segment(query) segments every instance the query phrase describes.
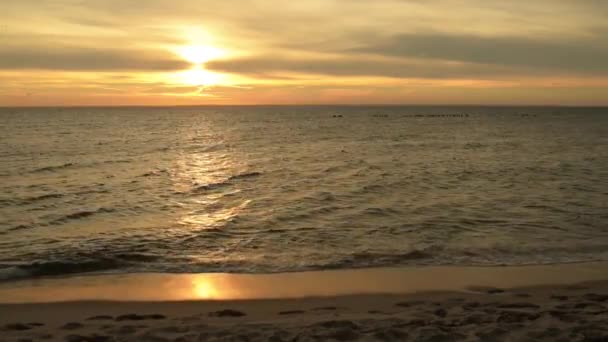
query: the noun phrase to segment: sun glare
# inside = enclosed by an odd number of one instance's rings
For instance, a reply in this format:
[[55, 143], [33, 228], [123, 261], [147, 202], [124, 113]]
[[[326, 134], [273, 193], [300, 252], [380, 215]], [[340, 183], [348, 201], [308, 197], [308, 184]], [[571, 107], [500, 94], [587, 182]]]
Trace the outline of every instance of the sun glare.
[[191, 69], [178, 72], [175, 76], [178, 83], [194, 86], [207, 86], [216, 85], [224, 79], [223, 75], [206, 70], [204, 64], [209, 61], [225, 56], [226, 53], [221, 49], [208, 45], [186, 45], [175, 49], [174, 52], [187, 61], [193, 64]]
[[210, 46], [190, 45], [178, 49], [178, 53], [181, 57], [190, 62], [196, 64], [202, 64], [208, 61], [222, 57], [224, 55], [223, 51], [215, 47]]
[[199, 66], [198, 66], [188, 70], [178, 73], [179, 82], [185, 84], [193, 86], [208, 86], [215, 85], [221, 82], [224, 77], [220, 74], [208, 71]]

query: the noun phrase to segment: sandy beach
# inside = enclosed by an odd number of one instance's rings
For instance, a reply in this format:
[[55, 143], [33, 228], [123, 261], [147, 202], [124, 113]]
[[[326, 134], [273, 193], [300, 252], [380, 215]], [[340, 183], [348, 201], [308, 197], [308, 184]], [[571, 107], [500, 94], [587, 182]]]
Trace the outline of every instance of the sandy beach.
[[[447, 291], [438, 291], [431, 286], [426, 292], [417, 286], [416, 276], [429, 272], [429, 268], [316, 272], [260, 276], [224, 275], [224, 281], [231, 278], [232, 294], [238, 286], [273, 289], [289, 286], [289, 282], [271, 282], [282, 279], [297, 279], [301, 286], [294, 286], [301, 296], [278, 291], [275, 299], [262, 299], [269, 295], [261, 290], [259, 296], [248, 295], [250, 299], [221, 299], [221, 289], [216, 289], [214, 298], [194, 300], [195, 296], [213, 296], [203, 290], [192, 290], [190, 300], [167, 300], [168, 287], [158, 287], [157, 300], [150, 300], [147, 291], [155, 286], [149, 280], [157, 276], [157, 285], [174, 277], [173, 285], [184, 284], [185, 275], [94, 276], [69, 279], [50, 279], [0, 285], [0, 324], [2, 341], [318, 341], [465, 341], [605, 341], [608, 337], [608, 281], [599, 280], [607, 267], [603, 263], [545, 266], [480, 268], [442, 268], [431, 270], [436, 278], [425, 280], [453, 288]], [[316, 287], [304, 285], [315, 280], [327, 289], [327, 295], [315, 295]], [[449, 279], [476, 273], [478, 277], [451, 284]], [[63, 300], [55, 294], [58, 287], [71, 294], [73, 300]], [[375, 280], [375, 285], [361, 285], [352, 280], [358, 278]], [[133, 291], [114, 291], [113, 297], [103, 296], [103, 286], [110, 292], [122, 287]], [[92, 283], [102, 301], [85, 291]], [[551, 274], [562, 276], [547, 279], [545, 284], [537, 278]], [[135, 296], [138, 279], [143, 296]], [[529, 274], [527, 285], [519, 286], [526, 278], [523, 274]], [[388, 286], [391, 281], [402, 286]], [[387, 283], [384, 291], [378, 284]], [[518, 278], [507, 279], [516, 272]], [[407, 279], [411, 280], [412, 287], [407, 287]], [[336, 282], [328, 279], [343, 279]]]

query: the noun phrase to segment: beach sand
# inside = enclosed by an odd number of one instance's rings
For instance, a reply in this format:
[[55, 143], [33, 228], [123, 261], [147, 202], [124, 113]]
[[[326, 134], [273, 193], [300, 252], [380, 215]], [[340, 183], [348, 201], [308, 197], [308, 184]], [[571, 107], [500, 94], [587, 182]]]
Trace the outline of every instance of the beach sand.
[[[150, 300], [151, 279], [173, 279], [173, 284], [184, 284], [185, 275], [94, 276], [19, 282], [0, 285], [0, 326], [0, 341], [307, 341], [461, 341], [608, 341], [608, 281], [599, 279], [607, 273], [606, 263], [547, 266], [478, 268], [436, 268], [431, 272], [435, 277], [427, 292], [417, 287], [430, 279], [421, 280], [415, 277], [428, 274], [429, 268], [340, 271], [260, 276], [224, 275], [223, 282], [232, 278], [232, 290], [222, 298], [221, 289], [192, 286], [190, 300], [168, 300], [169, 287], [158, 287], [157, 300]], [[289, 291], [280, 292], [274, 299], [262, 299], [269, 294], [263, 293], [258, 297], [231, 299], [229, 293], [249, 293], [234, 291], [240, 286], [261, 286], [269, 290], [293, 286], [302, 296], [289, 295]], [[374, 286], [357, 284], [353, 279], [366, 279], [375, 276]], [[320, 296], [314, 294], [319, 288], [309, 285], [315, 282], [332, 294]], [[57, 295], [58, 287], [72, 295], [68, 301]], [[92, 300], [95, 292], [86, 292], [85, 288], [94, 289], [103, 300]], [[327, 279], [343, 279], [346, 283], [334, 283]], [[113, 294], [104, 296], [101, 292], [104, 287]], [[298, 282], [279, 281], [296, 277]], [[537, 279], [543, 275], [547, 277], [547, 283]], [[470, 280], [458, 278], [476, 274]], [[519, 275], [510, 281], [505, 275]], [[450, 283], [449, 279], [462, 279], [456, 283]], [[117, 291], [121, 286], [132, 291]], [[136, 288], [142, 288], [142, 293], [138, 297]], [[453, 287], [449, 290], [436, 290], [445, 287]]]

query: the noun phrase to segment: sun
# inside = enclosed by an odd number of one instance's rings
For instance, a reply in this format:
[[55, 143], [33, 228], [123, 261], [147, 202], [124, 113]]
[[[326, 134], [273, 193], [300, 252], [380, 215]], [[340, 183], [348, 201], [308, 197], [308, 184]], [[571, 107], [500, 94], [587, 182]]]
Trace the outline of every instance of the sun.
[[178, 83], [193, 86], [211, 86], [219, 84], [224, 80], [224, 75], [210, 71], [205, 68], [205, 63], [215, 59], [221, 58], [226, 55], [225, 51], [217, 47], [209, 45], [185, 45], [174, 49], [175, 53], [185, 60], [193, 64], [191, 69], [182, 71], [174, 74]]
[[220, 49], [212, 46], [194, 45], [189, 45], [178, 48], [177, 52], [181, 57], [190, 62], [194, 64], [202, 64], [214, 59], [222, 57], [225, 53]]

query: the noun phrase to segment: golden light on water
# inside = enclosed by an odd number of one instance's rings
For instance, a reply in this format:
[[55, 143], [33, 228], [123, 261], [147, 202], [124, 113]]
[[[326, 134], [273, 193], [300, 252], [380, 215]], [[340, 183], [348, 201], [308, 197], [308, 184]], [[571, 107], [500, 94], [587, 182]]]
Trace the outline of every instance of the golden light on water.
[[203, 278], [196, 278], [193, 282], [193, 294], [195, 298], [200, 299], [213, 299], [222, 298], [221, 294], [218, 290], [213, 282], [207, 281]]

